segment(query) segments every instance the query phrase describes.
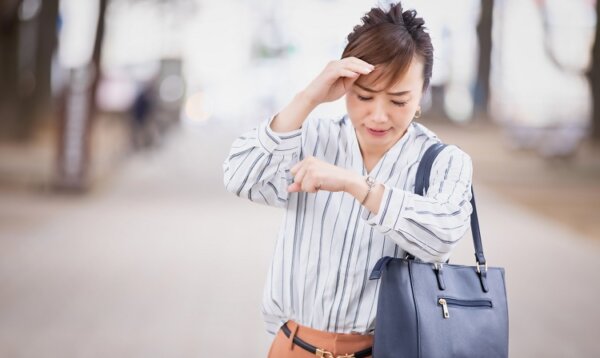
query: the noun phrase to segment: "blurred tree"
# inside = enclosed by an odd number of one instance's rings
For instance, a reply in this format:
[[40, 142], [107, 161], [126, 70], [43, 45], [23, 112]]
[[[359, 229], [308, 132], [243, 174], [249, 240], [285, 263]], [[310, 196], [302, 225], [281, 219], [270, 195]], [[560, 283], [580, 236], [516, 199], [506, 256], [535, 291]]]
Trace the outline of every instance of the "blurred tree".
[[56, 27], [59, 10], [59, 0], [43, 0], [39, 18], [39, 25], [37, 26], [38, 40], [37, 56], [36, 56], [37, 90], [36, 95], [37, 107], [43, 112], [52, 105], [52, 88], [51, 84], [52, 70], [52, 60], [58, 43]]
[[56, 188], [61, 190], [76, 191], [86, 191], [89, 187], [89, 176], [91, 141], [91, 136], [94, 118], [96, 117], [97, 107], [95, 100], [100, 77], [102, 49], [104, 36], [106, 11], [109, 0], [98, 0], [98, 14], [92, 52], [89, 63], [77, 68], [70, 69], [68, 84], [62, 93], [59, 107], [60, 119], [59, 132]]
[[478, 70], [475, 91], [475, 109], [477, 114], [486, 117], [488, 113], [488, 106], [490, 75], [492, 43], [493, 8], [494, 4], [493, 0], [481, 0], [481, 9], [480, 20], [477, 27], [477, 31], [479, 46], [479, 57]]
[[[588, 74], [592, 90], [592, 99], [593, 97], [592, 106], [592, 139], [596, 142], [600, 142], [600, 21], [597, 20], [596, 27], [595, 39], [592, 52], [592, 65]], [[596, 19], [600, 19], [600, 1], [596, 1]]]
[[0, 2], [0, 133], [4, 136], [15, 131], [15, 119], [18, 115], [18, 107], [14, 104], [18, 102], [18, 97], [15, 90], [18, 86], [18, 74], [16, 70], [18, 66], [19, 26], [18, 10], [21, 3], [19, 0], [7, 0]]
[[41, 113], [49, 113], [46, 109], [50, 103], [51, 89], [51, 71], [52, 57], [56, 44], [56, 22], [59, 0], [31, 1], [12, 0], [0, 3], [0, 132], [3, 138], [26, 139], [32, 134], [36, 120]]

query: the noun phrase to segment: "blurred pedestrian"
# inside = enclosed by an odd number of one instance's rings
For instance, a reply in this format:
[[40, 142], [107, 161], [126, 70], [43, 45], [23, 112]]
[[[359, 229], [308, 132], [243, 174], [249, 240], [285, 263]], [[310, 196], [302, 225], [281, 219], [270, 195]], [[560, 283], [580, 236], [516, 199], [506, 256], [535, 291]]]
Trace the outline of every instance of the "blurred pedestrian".
[[[420, 101], [429, 84], [433, 62], [433, 49], [423, 21], [414, 10], [404, 11], [399, 2], [386, 9], [377, 7], [370, 10], [348, 36], [348, 41], [340, 60], [330, 61], [316, 78], [277, 114], [236, 139], [223, 165], [225, 187], [231, 192], [255, 202], [283, 208], [285, 213], [265, 285], [262, 310], [268, 332], [275, 335], [268, 357], [308, 357], [307, 346], [293, 344], [295, 337], [320, 350], [321, 357], [355, 352], [356, 357], [371, 356], [379, 281], [370, 281], [367, 276], [378, 259], [384, 256], [403, 257], [409, 253], [426, 262], [445, 262], [455, 245], [469, 228], [472, 170], [471, 157], [455, 146], [450, 146], [439, 155], [433, 165], [430, 187], [425, 196], [413, 194], [416, 170], [426, 149], [440, 141], [437, 135], [423, 125], [412, 120], [421, 114]], [[310, 112], [320, 104], [342, 98], [346, 99], [347, 114], [333, 120], [309, 117]], [[250, 235], [244, 239], [257, 240]]]
[[151, 84], [143, 84], [138, 91], [132, 104], [131, 111], [132, 127], [131, 125], [132, 138], [132, 142], [134, 149], [140, 149], [150, 147], [155, 144], [158, 138], [157, 135], [157, 129], [152, 120], [152, 116], [155, 108], [155, 99], [153, 94], [154, 92]]

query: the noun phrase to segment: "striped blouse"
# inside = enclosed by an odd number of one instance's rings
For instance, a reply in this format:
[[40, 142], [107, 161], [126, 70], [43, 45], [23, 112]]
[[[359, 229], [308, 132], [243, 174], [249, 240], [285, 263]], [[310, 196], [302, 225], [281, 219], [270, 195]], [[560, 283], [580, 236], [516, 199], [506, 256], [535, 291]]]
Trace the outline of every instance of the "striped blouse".
[[470, 227], [472, 167], [471, 157], [456, 146], [449, 146], [439, 154], [432, 167], [429, 189], [424, 197], [413, 193], [416, 171], [424, 151], [432, 144], [440, 141], [433, 132], [420, 123], [412, 122], [405, 133], [383, 156], [369, 174], [386, 187], [377, 215], [371, 212], [348, 193], [321, 191], [314, 193], [299, 192], [287, 193], [287, 186], [294, 180], [288, 169], [308, 155], [367, 176], [353, 124], [347, 116], [333, 120], [309, 117], [298, 130], [277, 134], [270, 127], [273, 116], [236, 139], [223, 165], [225, 186], [227, 190], [252, 201], [285, 209], [263, 295], [262, 310], [267, 332], [274, 334], [289, 319], [318, 330], [343, 333], [373, 334], [378, 294], [379, 280], [369, 280], [368, 276], [377, 260], [384, 256], [403, 257], [407, 252], [425, 261], [446, 261], [456, 243]]

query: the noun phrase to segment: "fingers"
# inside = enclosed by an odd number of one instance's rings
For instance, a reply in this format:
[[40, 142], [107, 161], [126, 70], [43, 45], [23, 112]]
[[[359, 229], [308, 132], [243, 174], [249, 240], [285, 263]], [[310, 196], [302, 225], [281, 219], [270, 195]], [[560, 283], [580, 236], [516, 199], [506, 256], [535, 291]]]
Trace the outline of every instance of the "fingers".
[[290, 170], [290, 172], [293, 176], [293, 182], [292, 184], [288, 186], [288, 192], [297, 192], [302, 190], [301, 186], [304, 175], [305, 170], [306, 159], [303, 160], [295, 164]]
[[319, 186], [318, 182], [317, 184], [316, 174], [314, 170], [308, 170], [308, 167], [307, 169], [303, 174], [302, 178], [298, 181], [303, 191], [313, 193], [317, 191], [317, 186]]
[[353, 81], [345, 82], [346, 79], [356, 80], [362, 75], [369, 75], [376, 67], [368, 63], [355, 57], [349, 57], [343, 59], [330, 61], [317, 77], [310, 83], [304, 91], [304, 94], [313, 102], [317, 104], [333, 101], [338, 99], [346, 93]]
[[350, 57], [335, 61], [331, 61], [328, 66], [330, 72], [334, 78], [345, 77], [351, 78], [355, 78], [361, 75], [366, 75], [370, 73], [374, 70], [375, 66], [368, 63], [355, 57]]
[[349, 57], [347, 57], [340, 60], [340, 61], [345, 62], [350, 62], [354, 63], [368, 67], [373, 66], [373, 64], [371, 64], [363, 60], [353, 56]]
[[289, 191], [287, 192], [297, 192], [301, 191], [301, 187], [299, 183], [292, 183], [292, 184], [288, 186], [287, 190]]
[[303, 164], [305, 160], [305, 159], [298, 162], [290, 168], [290, 173], [293, 175], [295, 175], [298, 170]]
[[340, 64], [341, 66], [337, 71], [339, 77], [353, 77], [355, 76], [343, 75], [349, 73], [355, 73], [357, 78], [359, 74], [360, 75], [367, 75], [373, 71], [373, 67], [370, 66], [368, 67], [364, 65], [350, 62], [344, 64]]
[[288, 192], [295, 192], [300, 191], [311, 192], [315, 192], [318, 190], [317, 186], [319, 186], [312, 177], [309, 173], [310, 168], [313, 161], [312, 157], [309, 157], [299, 162], [290, 169], [290, 171], [294, 176], [294, 182], [288, 186]]
[[338, 74], [338, 77], [344, 77], [352, 79], [357, 79], [360, 75], [361, 74], [350, 70], [345, 69], [341, 69]]
[[298, 170], [297, 174], [294, 175], [294, 183], [298, 183], [301, 184], [303, 180], [306, 170], [304, 167], [302, 167]]
[[348, 57], [341, 60], [340, 61], [341, 63], [358, 72], [366, 70], [366, 71], [370, 72], [374, 70], [375, 66], [367, 62], [362, 60], [355, 57]]
[[299, 191], [309, 192], [313, 193], [321, 189], [319, 184], [312, 184], [307, 180], [302, 181], [304, 182], [296, 182], [291, 184], [287, 187], [288, 192], [301, 192]]
[[301, 191], [308, 192], [316, 192], [318, 184], [312, 183], [315, 181], [305, 176], [305, 171], [300, 172], [301, 176], [296, 176], [294, 179], [294, 183], [290, 184], [287, 188], [288, 192], [297, 192]]

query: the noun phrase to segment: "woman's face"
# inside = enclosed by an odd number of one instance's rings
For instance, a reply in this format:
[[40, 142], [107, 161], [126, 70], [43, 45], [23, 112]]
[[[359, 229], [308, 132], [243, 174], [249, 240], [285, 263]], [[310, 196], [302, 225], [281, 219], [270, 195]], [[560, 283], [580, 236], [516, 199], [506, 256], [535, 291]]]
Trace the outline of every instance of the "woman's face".
[[394, 84], [389, 88], [383, 88], [387, 79], [383, 78], [376, 83], [372, 81], [379, 76], [380, 66], [368, 75], [361, 75], [346, 93], [346, 103], [348, 115], [352, 122], [363, 153], [376, 154], [382, 154], [394, 145], [404, 134], [419, 107], [422, 95], [423, 77], [423, 63], [419, 60], [413, 60], [405, 74]]

